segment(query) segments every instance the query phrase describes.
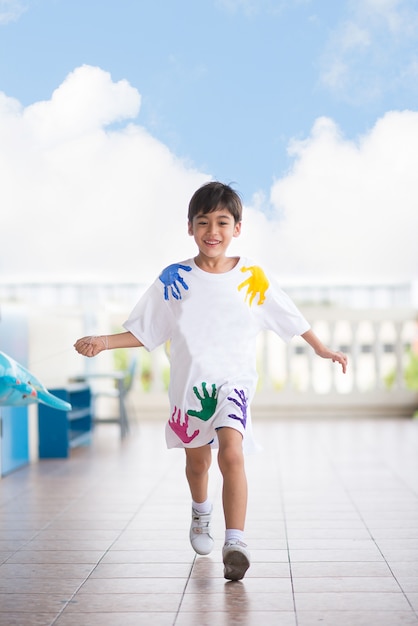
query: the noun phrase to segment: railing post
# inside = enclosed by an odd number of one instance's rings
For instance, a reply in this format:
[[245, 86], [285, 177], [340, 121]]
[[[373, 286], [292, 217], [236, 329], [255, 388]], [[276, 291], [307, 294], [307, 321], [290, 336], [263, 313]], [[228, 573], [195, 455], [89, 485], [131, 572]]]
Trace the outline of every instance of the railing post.
[[381, 366], [382, 356], [383, 356], [382, 343], [380, 340], [380, 336], [382, 323], [380, 320], [375, 320], [372, 325], [374, 338], [373, 345], [374, 366], [375, 378], [375, 388], [380, 390], [384, 387], [383, 382]]
[[[335, 345], [336, 329], [336, 321], [332, 320], [329, 323], [329, 345], [337, 349], [340, 347]], [[330, 392], [336, 392], [336, 378], [337, 372], [336, 368], [334, 368], [331, 375], [331, 379]]]
[[289, 391], [293, 387], [291, 378], [292, 376], [292, 368], [291, 364], [292, 358], [291, 359], [292, 348], [290, 343], [287, 343], [285, 347], [285, 379], [284, 388]]
[[264, 331], [261, 335], [260, 340], [260, 353], [261, 351], [259, 362], [259, 380], [260, 390], [269, 390], [273, 389], [273, 384], [271, 371], [270, 364], [270, 344], [268, 332]]
[[403, 323], [400, 321], [394, 321], [395, 333], [395, 347], [396, 367], [395, 385], [397, 389], [401, 389], [404, 385], [403, 374], [403, 369], [404, 351], [402, 341], [402, 333]]
[[351, 347], [351, 357], [353, 372], [353, 391], [359, 391], [358, 378], [358, 364], [360, 349], [359, 351], [358, 336], [358, 331], [359, 323], [356, 321], [351, 321], [351, 330], [352, 334]]

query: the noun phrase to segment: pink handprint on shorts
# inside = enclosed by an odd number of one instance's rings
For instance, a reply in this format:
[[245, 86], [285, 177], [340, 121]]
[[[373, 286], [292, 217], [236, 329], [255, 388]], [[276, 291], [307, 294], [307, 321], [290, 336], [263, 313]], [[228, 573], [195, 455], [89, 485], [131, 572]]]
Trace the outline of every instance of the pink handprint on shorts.
[[[183, 443], [187, 444], [191, 442], [199, 434], [200, 430], [195, 430], [192, 435], [188, 435], [187, 431], [189, 422], [189, 417], [187, 413], [185, 413], [185, 417], [183, 423], [181, 420], [181, 412], [180, 408], [174, 407], [173, 413], [168, 423], [170, 427]], [[175, 416], [177, 410], [177, 417]]]

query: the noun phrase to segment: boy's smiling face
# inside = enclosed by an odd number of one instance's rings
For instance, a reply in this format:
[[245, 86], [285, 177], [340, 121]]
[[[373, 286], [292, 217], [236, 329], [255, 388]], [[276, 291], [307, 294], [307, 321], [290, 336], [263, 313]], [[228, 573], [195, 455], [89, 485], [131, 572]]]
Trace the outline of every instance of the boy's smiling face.
[[221, 208], [205, 214], [199, 212], [188, 225], [188, 231], [189, 235], [193, 236], [199, 249], [199, 255], [212, 260], [220, 259], [225, 257], [227, 250], [233, 238], [238, 237], [241, 231], [241, 222], [235, 223], [234, 218], [230, 212], [225, 208]]

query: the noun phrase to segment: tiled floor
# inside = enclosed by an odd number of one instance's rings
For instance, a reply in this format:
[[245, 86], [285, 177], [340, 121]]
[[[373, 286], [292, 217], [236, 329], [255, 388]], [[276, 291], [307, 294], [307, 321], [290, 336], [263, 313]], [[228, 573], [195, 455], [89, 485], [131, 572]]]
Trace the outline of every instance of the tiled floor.
[[184, 452], [165, 450], [162, 421], [139, 423], [131, 437], [121, 444], [114, 426], [99, 426], [92, 447], [74, 450], [70, 460], [43, 461], [0, 480], [0, 626], [274, 626], [418, 626], [418, 421], [385, 420], [257, 422], [255, 415], [255, 433], [264, 450], [246, 459], [250, 490], [247, 536], [253, 563], [243, 582], [225, 582], [221, 562], [223, 527], [220, 499], [221, 485], [215, 457], [212, 471], [211, 494], [214, 498], [216, 551], [209, 557], [196, 557], [188, 544], [190, 504], [184, 473]]

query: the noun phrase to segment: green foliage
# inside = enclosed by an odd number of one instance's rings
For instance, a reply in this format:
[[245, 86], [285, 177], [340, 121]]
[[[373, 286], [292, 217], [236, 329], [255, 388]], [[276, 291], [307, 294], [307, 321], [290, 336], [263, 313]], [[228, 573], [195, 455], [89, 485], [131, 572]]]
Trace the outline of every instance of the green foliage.
[[396, 374], [395, 370], [391, 370], [384, 378], [384, 382], [387, 389], [392, 389], [394, 385], [396, 378]]
[[128, 369], [129, 362], [128, 349], [114, 349], [113, 354], [114, 362], [116, 371], [124, 371]]
[[[116, 371], [127, 372], [129, 368], [129, 360], [130, 358], [128, 349], [115, 349], [113, 352], [114, 366]], [[131, 381], [131, 375], [128, 373], [124, 379], [124, 384], [125, 388], [129, 388]]]
[[[139, 378], [140, 385], [143, 391], [148, 392], [151, 390], [153, 375], [151, 359], [151, 355], [146, 350], [141, 350], [140, 359], [139, 361], [140, 365], [135, 376]], [[130, 349], [115, 349], [113, 352], [114, 364], [115, 371], [128, 371], [130, 360]], [[168, 391], [170, 376], [170, 368], [168, 364], [162, 371], [163, 385], [165, 390]]]
[[407, 388], [411, 390], [418, 390], [418, 354], [409, 349], [409, 362], [405, 370], [405, 380]]
[[[418, 354], [409, 349], [407, 353], [408, 359], [409, 359], [404, 371], [404, 377], [406, 388], [414, 391], [418, 390]], [[392, 388], [395, 382], [396, 378], [396, 373], [393, 369], [384, 379], [386, 385], [388, 389]]]

